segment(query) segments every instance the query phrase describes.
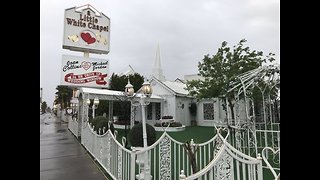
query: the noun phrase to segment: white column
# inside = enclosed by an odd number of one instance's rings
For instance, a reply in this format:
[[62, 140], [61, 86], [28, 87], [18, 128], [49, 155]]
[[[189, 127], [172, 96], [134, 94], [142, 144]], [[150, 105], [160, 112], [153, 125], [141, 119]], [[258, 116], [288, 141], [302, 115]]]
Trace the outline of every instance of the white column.
[[95, 105], [93, 103], [92, 110], [92, 116], [94, 120], [95, 117]]
[[[146, 107], [144, 99], [145, 98], [143, 94], [141, 98], [142, 114], [142, 118], [143, 134], [143, 142], [144, 148], [145, 150], [148, 146], [147, 143], [147, 139], [146, 124], [145, 107]], [[150, 180], [150, 170], [148, 162], [148, 153], [149, 152], [145, 151], [144, 158], [144, 179], [146, 180]]]

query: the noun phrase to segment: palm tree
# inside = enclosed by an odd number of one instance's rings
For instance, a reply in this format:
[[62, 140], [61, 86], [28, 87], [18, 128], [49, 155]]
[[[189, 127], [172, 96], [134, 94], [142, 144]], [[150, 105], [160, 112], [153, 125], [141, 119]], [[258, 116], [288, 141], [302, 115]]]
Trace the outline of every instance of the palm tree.
[[69, 106], [73, 91], [72, 90], [70, 87], [58, 85], [56, 88], [57, 92], [55, 93], [57, 96], [56, 100], [55, 101], [56, 104], [61, 104], [61, 109], [64, 109]]

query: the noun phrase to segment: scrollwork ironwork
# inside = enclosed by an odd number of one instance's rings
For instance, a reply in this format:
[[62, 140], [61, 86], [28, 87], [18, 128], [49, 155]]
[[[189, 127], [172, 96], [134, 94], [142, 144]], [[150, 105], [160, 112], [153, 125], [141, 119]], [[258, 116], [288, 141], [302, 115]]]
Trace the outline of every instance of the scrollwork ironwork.
[[217, 163], [215, 170], [215, 179], [232, 180], [233, 166], [233, 158], [225, 151], [224, 151]]
[[215, 143], [213, 153], [213, 157], [217, 157], [216, 156], [219, 152], [223, 144], [222, 139], [219, 137], [217, 137], [215, 141]]
[[120, 149], [117, 145], [118, 151], [118, 158], [117, 156], [118, 160], [118, 179], [122, 179], [122, 152], [121, 147]]
[[107, 159], [106, 164], [106, 169], [110, 170], [110, 162], [111, 148], [110, 150], [111, 146], [111, 137], [109, 133], [106, 134], [107, 138], [106, 136], [107, 141], [106, 150]]
[[171, 143], [170, 139], [166, 136], [160, 141], [160, 177], [161, 180], [171, 180], [171, 147]]
[[214, 103], [204, 103], [203, 106], [203, 116], [204, 120], [213, 120], [214, 118]]
[[[267, 150], [271, 151], [272, 152], [274, 157], [273, 158], [273, 162], [276, 154], [277, 156], [277, 153], [280, 157], [280, 149], [274, 150], [274, 149], [269, 147], [265, 147], [262, 151], [262, 158], [265, 163], [272, 173], [275, 179], [280, 179], [280, 172], [278, 175], [275, 171], [274, 167], [272, 167], [268, 160], [268, 158], [264, 155], [268, 152]], [[280, 161], [278, 165], [280, 166]], [[280, 159], [279, 157], [278, 159]]]

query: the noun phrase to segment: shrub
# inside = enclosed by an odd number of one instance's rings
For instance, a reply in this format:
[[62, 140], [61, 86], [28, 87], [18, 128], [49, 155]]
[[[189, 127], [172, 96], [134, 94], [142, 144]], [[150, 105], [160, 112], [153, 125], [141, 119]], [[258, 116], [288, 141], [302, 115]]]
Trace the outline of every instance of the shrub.
[[[120, 120], [115, 122], [114, 123], [114, 124], [123, 125], [130, 125], [130, 120], [126, 121], [122, 121], [124, 120], [120, 121]], [[138, 124], [140, 122], [138, 121], [134, 121], [134, 124]]]
[[[94, 118], [91, 121], [91, 122], [94, 127], [94, 131], [98, 132], [96, 133], [100, 135], [104, 132], [100, 131], [102, 132], [100, 134], [99, 129], [100, 129], [104, 130], [103, 129], [105, 126], [105, 130], [106, 132], [109, 128], [108, 118], [107, 118], [103, 116], [98, 116]], [[113, 134], [114, 134], [114, 128], [112, 123], [110, 129]]]
[[[134, 125], [130, 131], [129, 130], [128, 137], [128, 141], [130, 142], [131, 146], [138, 147], [143, 147], [143, 134], [142, 123], [137, 123], [139, 124]], [[146, 124], [147, 138], [147, 145], [149, 146], [156, 142], [156, 133], [155, 128], [148, 124]]]
[[162, 116], [162, 119], [173, 119], [173, 116], [167, 115], [166, 116]]
[[[103, 134], [103, 129], [104, 127], [106, 131], [109, 129], [108, 122], [107, 120], [100, 120], [99, 122], [98, 120], [96, 126], [94, 126], [94, 130], [98, 133], [96, 134], [100, 134], [99, 135]], [[101, 129], [101, 132], [98, 130]]]
[[[169, 123], [165, 122], [161, 123], [155, 123], [154, 127], [155, 126], [158, 127], [167, 127]], [[171, 122], [169, 127], [180, 127], [183, 125], [181, 123], [177, 122]]]

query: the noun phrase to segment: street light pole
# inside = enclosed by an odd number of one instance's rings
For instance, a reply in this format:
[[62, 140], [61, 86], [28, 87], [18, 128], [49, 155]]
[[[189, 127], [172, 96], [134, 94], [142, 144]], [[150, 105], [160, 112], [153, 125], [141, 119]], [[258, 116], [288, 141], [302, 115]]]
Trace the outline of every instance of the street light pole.
[[92, 117], [94, 120], [95, 116], [95, 110], [96, 108], [94, 104], [93, 103], [92, 110]]
[[[140, 102], [141, 106], [142, 114], [142, 120], [143, 136], [143, 142], [144, 148], [145, 150], [148, 146], [147, 143], [147, 139], [146, 124], [145, 107], [146, 107], [145, 100], [145, 96], [146, 95], [142, 94]], [[149, 152], [145, 151], [144, 158], [144, 178], [145, 180], [149, 180], [150, 178], [150, 170], [148, 160], [148, 153]]]
[[[145, 113], [145, 109], [149, 102], [145, 101], [147, 100], [145, 99], [150, 97], [152, 93], [152, 89], [150, 83], [147, 81], [142, 84], [142, 92], [141, 97], [139, 103], [141, 106], [142, 116], [142, 120], [143, 138], [143, 146], [145, 151], [144, 154], [144, 180], [150, 180], [151, 178], [150, 169], [148, 159], [148, 153], [146, 150], [148, 146], [147, 141], [146, 119]], [[129, 79], [128, 78], [128, 83], [125, 88], [125, 96], [133, 98], [134, 96], [134, 91], [133, 87], [130, 83]]]

